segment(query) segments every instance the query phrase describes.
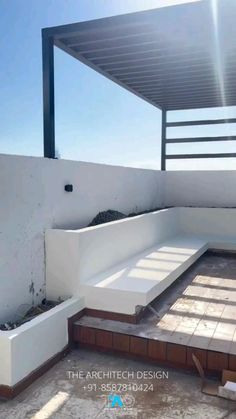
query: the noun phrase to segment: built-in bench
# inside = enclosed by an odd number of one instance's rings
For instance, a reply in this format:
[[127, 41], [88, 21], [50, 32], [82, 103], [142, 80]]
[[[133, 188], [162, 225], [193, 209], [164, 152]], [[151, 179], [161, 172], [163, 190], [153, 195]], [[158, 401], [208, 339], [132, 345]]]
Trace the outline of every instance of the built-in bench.
[[134, 314], [136, 306], [145, 306], [164, 291], [180, 275], [200, 256], [205, 252], [207, 245], [205, 241], [189, 236], [177, 236], [168, 240], [161, 245], [157, 245], [135, 256], [103, 273], [97, 275], [91, 279], [81, 287], [81, 291], [85, 298], [87, 307], [95, 309], [101, 309], [121, 313]]
[[57, 299], [73, 296], [84, 297], [86, 308], [128, 314], [134, 314], [137, 306], [146, 306], [167, 288], [209, 248], [225, 250], [236, 250], [236, 209], [198, 208], [171, 208], [136, 217], [81, 230], [48, 230], [46, 236], [46, 282], [47, 298]]

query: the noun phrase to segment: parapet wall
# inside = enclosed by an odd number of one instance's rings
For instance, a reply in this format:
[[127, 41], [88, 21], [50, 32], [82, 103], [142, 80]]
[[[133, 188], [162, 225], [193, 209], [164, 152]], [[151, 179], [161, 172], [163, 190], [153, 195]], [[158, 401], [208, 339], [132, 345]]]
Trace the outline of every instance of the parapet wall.
[[[42, 300], [45, 295], [45, 265], [44, 234], [46, 228], [76, 228], [85, 227], [100, 210], [114, 209], [127, 213], [161, 206], [161, 195], [160, 172], [149, 170], [110, 166], [98, 164], [20, 156], [0, 155], [0, 301], [0, 322], [8, 321], [16, 313], [19, 306], [24, 303], [32, 304]], [[64, 188], [65, 184], [73, 184], [73, 192], [65, 192]]]

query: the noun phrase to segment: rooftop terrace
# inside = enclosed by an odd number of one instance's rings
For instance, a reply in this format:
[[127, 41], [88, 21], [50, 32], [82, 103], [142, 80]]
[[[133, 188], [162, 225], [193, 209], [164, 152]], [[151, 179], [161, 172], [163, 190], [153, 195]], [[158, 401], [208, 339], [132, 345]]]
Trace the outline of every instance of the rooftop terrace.
[[[0, 318], [8, 326], [0, 332], [0, 358], [4, 360], [0, 368], [0, 396], [7, 398], [19, 397], [8, 405], [12, 415], [16, 415], [17, 403], [23, 418], [30, 415], [36, 419], [66, 416], [105, 417], [100, 395], [109, 403], [109, 393], [99, 387], [99, 395], [79, 383], [66, 379], [67, 368], [102, 369], [106, 371], [112, 368], [143, 369], [143, 363], [129, 360], [149, 361], [153, 372], [161, 366], [174, 374], [168, 383], [156, 383], [155, 392], [138, 396], [131, 417], [180, 418], [204, 411], [204, 417], [235, 415], [233, 404], [199, 395], [201, 387], [192, 389], [191, 380], [200, 384], [200, 380], [174, 372], [172, 366], [196, 373], [193, 354], [198, 357], [207, 374], [220, 376], [225, 368], [236, 374], [235, 260], [236, 242], [236, 171], [204, 172], [165, 171], [167, 159], [235, 157], [236, 153], [168, 154], [167, 144], [236, 140], [236, 136], [184, 138], [168, 138], [168, 128], [191, 126], [236, 123], [236, 118], [169, 122], [168, 113], [177, 110], [236, 105], [234, 67], [236, 60], [235, 34], [236, 3], [232, 0], [203, 0], [171, 7], [164, 7], [144, 12], [42, 29], [44, 115], [44, 158], [0, 156], [1, 193], [0, 244], [1, 248], [0, 279]], [[153, 105], [162, 112], [161, 170], [157, 171], [61, 160], [55, 157], [54, 51], [54, 45]], [[111, 208], [125, 214], [142, 214], [86, 228], [97, 213]], [[50, 309], [25, 322], [14, 323], [26, 304], [38, 308], [45, 299], [53, 303]], [[75, 347], [75, 351], [54, 369], [56, 377], [48, 376], [21, 396], [17, 395]], [[125, 403], [134, 402], [135, 394], [125, 393]], [[121, 358], [101, 355], [99, 351], [116, 353]], [[0, 412], [5, 418], [7, 408], [2, 403]], [[81, 348], [96, 350], [95, 356]], [[209, 255], [209, 251], [225, 253]]]

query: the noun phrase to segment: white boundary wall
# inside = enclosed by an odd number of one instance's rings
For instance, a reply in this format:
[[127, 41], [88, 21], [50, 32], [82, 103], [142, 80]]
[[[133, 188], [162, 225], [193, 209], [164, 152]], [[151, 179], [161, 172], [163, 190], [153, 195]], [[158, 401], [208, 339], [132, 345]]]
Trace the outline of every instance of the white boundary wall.
[[230, 242], [234, 241], [236, 244], [236, 209], [234, 208], [175, 208], [178, 212], [179, 216], [179, 225], [182, 231], [187, 234], [191, 234], [203, 237], [208, 237], [212, 239], [212, 240], [220, 238], [224, 241]]
[[[44, 234], [46, 228], [78, 228], [86, 226], [99, 211], [110, 209], [115, 209], [126, 213], [158, 207], [161, 203], [161, 191], [160, 172], [141, 169], [136, 169], [62, 160], [53, 160], [20, 156], [0, 155], [0, 301], [0, 322], [9, 320], [20, 304], [41, 301], [45, 294], [45, 267]], [[75, 190], [69, 194], [63, 190], [66, 183], [73, 184]]]
[[[95, 215], [100, 211], [108, 209], [114, 209], [128, 213], [157, 207], [172, 206], [203, 206], [236, 207], [236, 171], [197, 171], [163, 172], [151, 170], [137, 169], [62, 160], [53, 160], [20, 156], [0, 155], [0, 311], [0, 322], [9, 320], [21, 303], [38, 303], [45, 295], [45, 266], [44, 233], [46, 229], [53, 228], [73, 229], [86, 226]], [[63, 186], [68, 183], [72, 183], [75, 190], [71, 193], [66, 193]]]
[[162, 177], [163, 183], [163, 202], [164, 206], [184, 206], [207, 207], [236, 207], [236, 171], [221, 171], [166, 171]]

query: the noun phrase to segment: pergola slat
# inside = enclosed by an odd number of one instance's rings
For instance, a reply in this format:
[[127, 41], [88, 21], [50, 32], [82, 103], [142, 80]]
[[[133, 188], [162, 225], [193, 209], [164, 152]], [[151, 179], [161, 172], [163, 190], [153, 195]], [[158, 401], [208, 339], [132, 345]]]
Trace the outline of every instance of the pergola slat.
[[170, 160], [170, 159], [174, 160], [179, 159], [195, 159], [216, 158], [234, 158], [236, 157], [236, 153], [203, 153], [201, 154], [180, 154], [166, 155], [165, 158]]
[[177, 127], [190, 126], [195, 125], [193, 126], [202, 125], [206, 125], [221, 124], [232, 123], [236, 123], [236, 118], [232, 118], [228, 119], [219, 119], [205, 120], [187, 121], [169, 122], [166, 123], [166, 126], [169, 127]]
[[219, 142], [230, 141], [234, 141], [236, 140], [236, 136], [221, 136], [217, 137], [201, 137], [183, 138], [176, 138], [166, 139], [166, 143], [170, 144], [185, 143], [207, 142]]

